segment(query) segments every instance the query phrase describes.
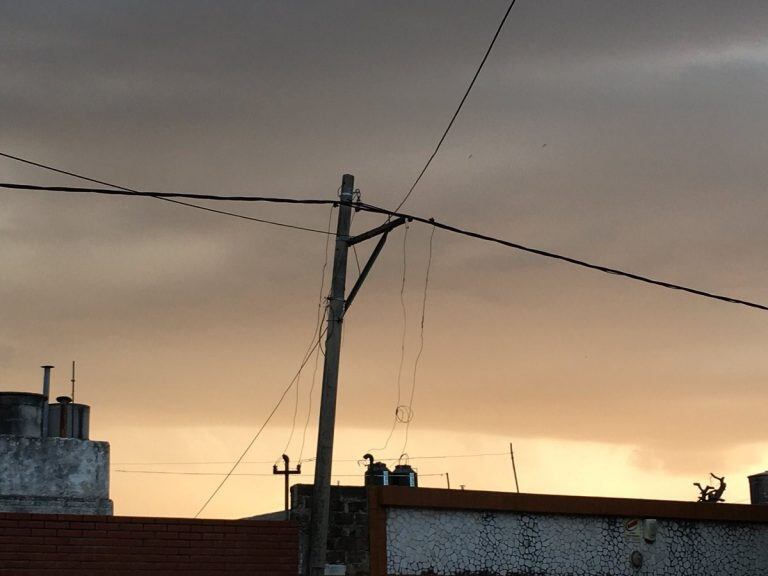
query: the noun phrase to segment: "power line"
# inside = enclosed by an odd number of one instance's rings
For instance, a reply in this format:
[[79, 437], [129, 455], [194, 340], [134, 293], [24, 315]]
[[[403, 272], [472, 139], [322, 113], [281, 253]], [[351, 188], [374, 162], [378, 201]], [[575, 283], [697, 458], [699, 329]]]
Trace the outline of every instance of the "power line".
[[281, 395], [276, 404], [264, 422], [251, 440], [246, 448], [219, 484], [201, 507], [194, 516], [194, 519], [198, 517], [217, 494], [237, 467], [242, 461], [248, 452], [279, 408], [286, 396], [297, 380], [302, 370], [306, 364], [315, 348], [319, 345], [319, 337], [317, 342], [305, 356], [296, 374]]
[[[296, 422], [300, 400], [301, 381], [300, 380], [301, 373], [300, 372], [298, 377], [297, 377], [295, 389], [296, 390], [295, 399], [294, 409], [292, 421], [291, 430], [288, 439], [284, 448], [281, 454], [288, 454], [288, 450], [295, 434]], [[278, 463], [280, 457], [274, 462]], [[313, 336], [313, 343], [314, 341], [314, 334]]]
[[309, 346], [305, 355], [306, 360], [303, 362], [301, 367], [297, 374], [296, 380], [297, 390], [296, 401], [291, 429], [289, 438], [281, 454], [287, 454], [288, 449], [295, 433], [296, 425], [296, 419], [298, 411], [300, 375], [309, 358], [318, 350], [322, 336], [325, 332], [324, 330], [320, 330], [322, 322], [326, 319], [327, 310], [320, 316], [318, 316], [318, 321]]
[[[233, 464], [234, 461], [144, 461], [142, 462], [116, 462], [111, 464], [114, 466], [122, 466], [139, 465], [143, 466], [162, 465], [216, 465]], [[445, 459], [458, 459], [484, 457], [508, 456], [510, 452], [494, 452], [490, 453], [481, 453], [436, 455], [410, 456], [408, 460]], [[334, 459], [333, 463], [359, 463], [364, 461], [360, 458]], [[274, 460], [262, 460], [258, 461], [242, 461], [240, 465], [263, 464], [272, 464]], [[391, 458], [379, 458], [380, 461], [396, 461], [400, 458], [393, 457]], [[304, 459], [304, 462], [313, 462], [314, 458]]]
[[[371, 448], [367, 452], [383, 451], [387, 449], [396, 429], [397, 425], [401, 420], [401, 405], [402, 385], [401, 387], [402, 373], [404, 364], [407, 332], [407, 309], [404, 297], [407, 275], [407, 241], [409, 228], [409, 224], [406, 222], [404, 229], [402, 256], [402, 277], [399, 297], [402, 314], [402, 328], [400, 354], [400, 358], [397, 376], [397, 395], [392, 423], [384, 445], [378, 448]], [[410, 416], [405, 412], [404, 420], [409, 420]]]
[[[432, 218], [426, 218], [410, 214], [390, 210], [357, 201], [349, 204], [360, 210], [395, 217], [399, 217], [433, 226], [457, 234], [494, 243], [541, 256], [566, 262], [574, 265], [609, 274], [625, 277], [633, 280], [724, 302], [741, 305], [761, 310], [768, 311], [768, 306], [746, 300], [718, 294], [655, 279], [649, 277], [604, 266], [556, 253], [527, 246], [440, 222]], [[340, 200], [332, 201], [308, 201], [312, 203], [335, 203], [340, 205], [345, 203]], [[210, 200], [229, 200], [237, 197], [225, 197], [209, 196]], [[109, 190], [91, 189], [95, 193], [105, 193], [110, 194], [116, 192]], [[141, 194], [137, 195], [150, 195], [162, 197], [162, 193]], [[310, 231], [326, 234], [326, 231], [306, 229]], [[249, 197], [240, 197], [238, 201], [248, 201]], [[202, 207], [210, 212], [215, 210]], [[264, 200], [257, 197], [258, 202]], [[237, 214], [228, 214], [239, 217]], [[294, 227], [290, 225], [283, 225], [289, 227]]]
[[[306, 417], [299, 454], [298, 462], [301, 463], [305, 446], [307, 432], [311, 418], [313, 393], [315, 388], [319, 363], [320, 349], [320, 339], [318, 336], [318, 348], [316, 348], [313, 372], [308, 397], [308, 405]], [[318, 305], [317, 316], [318, 326], [321, 324], [325, 317], [327, 309], [323, 304], [325, 297], [325, 284], [326, 272], [329, 259], [329, 255], [330, 235], [325, 238], [324, 259], [324, 263], [321, 272], [321, 281], [318, 296]], [[330, 209], [327, 228], [330, 233], [332, 226], [333, 208]]]
[[[5, 153], [0, 152], [0, 156], [58, 173], [81, 179], [87, 181], [115, 188], [117, 190], [110, 190], [66, 187], [49, 187], [15, 184], [0, 184], [1, 188], [29, 190], [39, 190], [63, 192], [110, 194], [123, 195], [146, 196], [183, 206], [198, 209], [204, 211], [251, 221], [292, 229], [325, 234], [326, 232], [311, 228], [258, 218], [232, 212], [215, 209], [183, 201], [175, 200], [171, 197], [177, 197], [207, 199], [219, 199], [210, 196], [206, 198], [202, 195], [186, 194], [166, 194], [146, 193], [57, 168]], [[273, 202], [311, 204], [326, 204], [332, 201], [315, 201], [309, 200], [297, 201], [273, 198], [268, 201]]]
[[512, 0], [509, 5], [477, 69], [460, 102], [449, 123], [428, 160], [407, 193], [395, 209], [395, 211], [399, 210], [409, 198], [437, 154], [442, 144], [453, 125], [460, 112], [482, 69], [491, 52], [498, 37], [516, 0]]
[[[183, 193], [148, 191], [138, 191], [95, 180], [81, 176], [77, 176], [93, 182], [117, 188], [113, 190], [100, 188], [61, 186], [48, 186], [12, 183], [0, 183], [0, 187], [9, 189], [74, 193], [88, 193], [106, 195], [149, 197], [161, 199], [182, 198], [204, 200], [246, 202], [256, 202], [290, 204], [307, 205], [331, 205], [335, 206], [341, 203], [341, 200], [316, 199], [299, 199], [295, 198], [233, 195], [223, 195], [192, 193]], [[61, 171], [68, 176], [74, 174]], [[5, 156], [1, 152], [0, 156]]]
[[[230, 474], [210, 472], [169, 471], [135, 470], [128, 470], [118, 469], [112, 471], [118, 473], [146, 474], [167, 475], [179, 475], [202, 476], [232, 476], [273, 477], [273, 473], [236, 473]], [[363, 474], [332, 474], [332, 477], [349, 477], [362, 478]], [[444, 473], [431, 473], [421, 474], [420, 472], [419, 477], [425, 477], [444, 476]], [[297, 475], [300, 476], [313, 476], [313, 474], [307, 473]]]
[[[470, 454], [448, 455], [438, 455], [416, 456], [409, 456], [409, 460], [434, 459], [444, 459], [467, 458], [499, 456], [507, 456], [509, 452], [501, 452], [497, 453], [480, 453]], [[399, 457], [394, 458], [379, 458], [383, 461], [396, 461], [400, 459]]]
[[567, 256], [527, 246], [442, 223], [432, 218], [426, 218], [384, 209], [371, 205], [361, 203], [356, 205], [358, 209], [395, 217], [401, 217], [433, 226], [454, 233], [498, 244], [515, 249], [566, 262], [578, 266], [610, 274], [624, 277], [641, 282], [688, 293], [733, 304], [738, 304], [757, 309], [768, 311], [768, 306], [761, 304], [671, 283], [609, 267], [599, 265]]
[[[306, 437], [311, 417], [312, 409], [312, 403], [313, 393], [316, 385], [317, 375], [319, 365], [320, 347], [320, 335], [318, 338], [318, 345], [316, 348], [314, 365], [311, 383], [308, 396], [308, 403], [307, 414], [304, 427], [302, 434], [302, 440], [299, 452], [299, 456], [298, 460], [299, 464], [302, 463], [303, 454], [306, 442]], [[325, 313], [322, 318], [325, 319]]]
[[[319, 341], [321, 337], [321, 327], [327, 313], [327, 309], [322, 306], [324, 298], [323, 296], [325, 281], [325, 276], [328, 260], [328, 250], [330, 238], [330, 234], [326, 236], [324, 252], [324, 262], [321, 274], [321, 280], [318, 299], [318, 308], [316, 316], [316, 322], [310, 346], [312, 346], [317, 338], [317, 344], [312, 348], [315, 350], [320, 346]], [[296, 400], [294, 408], [293, 420], [289, 437], [282, 454], [287, 454], [296, 429], [296, 420], [298, 412], [300, 397], [299, 393], [300, 389], [300, 371], [296, 383]], [[309, 398], [307, 414], [307, 420], [304, 431], [299, 459], [300, 464], [302, 456], [306, 431], [311, 412], [311, 398], [315, 383], [315, 379], [317, 368], [317, 359], [320, 351], [316, 351], [316, 356], [312, 382], [309, 393]], [[332, 223], [333, 207], [330, 208], [328, 222], [328, 232], [330, 233]]]

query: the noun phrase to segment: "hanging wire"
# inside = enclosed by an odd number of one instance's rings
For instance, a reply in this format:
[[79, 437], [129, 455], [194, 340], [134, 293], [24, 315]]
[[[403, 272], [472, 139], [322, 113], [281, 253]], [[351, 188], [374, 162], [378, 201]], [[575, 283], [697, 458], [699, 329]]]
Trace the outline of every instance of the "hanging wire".
[[[281, 454], [288, 454], [288, 450], [292, 441], [295, 431], [299, 405], [300, 401], [300, 393], [301, 373], [300, 371], [296, 379], [295, 392], [296, 390], [294, 408], [290, 433], [287, 441], [283, 450]], [[275, 461], [276, 465], [279, 461], [279, 459]], [[314, 335], [313, 337], [313, 343], [314, 341]]]
[[402, 275], [401, 286], [399, 296], [403, 320], [402, 325], [402, 329], [400, 357], [397, 380], [397, 390], [396, 413], [400, 406], [401, 394], [402, 384], [401, 386], [403, 368], [404, 364], [407, 332], [407, 307], [405, 301], [405, 293], [407, 277], [407, 243], [408, 233], [410, 226], [406, 222], [403, 240], [402, 263]]
[[377, 448], [371, 448], [366, 452], [382, 451], [387, 449], [396, 429], [398, 423], [402, 422], [401, 417], [401, 387], [402, 373], [404, 364], [407, 330], [407, 308], [405, 302], [405, 294], [407, 274], [407, 242], [409, 225], [406, 221], [404, 232], [402, 255], [402, 276], [400, 292], [399, 296], [402, 314], [402, 329], [400, 353], [400, 359], [397, 378], [397, 394], [394, 412], [390, 429], [386, 439], [383, 445]]
[[[358, 277], [362, 272], [362, 270], [359, 259], [355, 244], [353, 244], [352, 247], [355, 260], [358, 271]], [[355, 189], [353, 193], [353, 202], [359, 202], [361, 197], [361, 193], [359, 189]], [[351, 214], [350, 221], [350, 230], [354, 221], [357, 210], [353, 210]]]
[[428, 260], [426, 270], [422, 304], [422, 308], [420, 324], [420, 343], [417, 355], [414, 364], [412, 384], [408, 407], [410, 417], [405, 426], [405, 438], [401, 453], [405, 455], [409, 437], [409, 429], [413, 414], [412, 408], [414, 400], [417, 382], [417, 374], [419, 363], [424, 347], [424, 326], [430, 275], [432, 262], [433, 248], [433, 241], [436, 228], [433, 226], [431, 232], [429, 242]]
[[317, 343], [307, 353], [293, 378], [283, 391], [277, 402], [261, 426], [254, 435], [244, 450], [221, 481], [193, 517], [196, 518], [201, 514], [232, 475], [238, 466], [243, 460], [263, 431], [274, 416], [304, 367], [314, 351]]
[[[313, 393], [316, 385], [316, 380], [319, 364], [319, 358], [321, 351], [321, 343], [318, 337], [318, 346], [315, 355], [313, 373], [308, 398], [308, 406], [306, 419], [302, 435], [302, 439], [298, 461], [301, 464], [306, 441], [306, 436], [311, 417]], [[326, 275], [329, 259], [330, 234], [326, 239], [324, 251], [324, 263], [321, 272], [321, 281], [318, 296], [318, 306], [317, 311], [318, 325], [322, 324], [327, 314], [327, 306], [323, 305], [326, 301], [325, 290]], [[330, 232], [332, 225], [333, 208], [329, 211], [328, 226], [328, 231]]]
[[[307, 424], [308, 424], [311, 412], [312, 393], [315, 385], [315, 377], [317, 365], [317, 358], [319, 354], [320, 337], [323, 320], [325, 319], [326, 309], [323, 305], [325, 300], [324, 296], [326, 273], [328, 262], [328, 251], [330, 240], [330, 235], [326, 235], [324, 251], [324, 261], [321, 273], [321, 280], [318, 295], [318, 302], [316, 316], [316, 321], [312, 340], [309, 345], [314, 346], [315, 354], [315, 368], [309, 394], [307, 413]], [[296, 398], [294, 408], [294, 412], [290, 434], [287, 442], [282, 454], [288, 454], [288, 450], [295, 433], [298, 411], [300, 400], [300, 373], [296, 387]], [[332, 226], [332, 220], [334, 207], [330, 207], [327, 227], [329, 232]], [[306, 424], [302, 436], [302, 443], [300, 451], [299, 464], [301, 461], [301, 454], [303, 453], [306, 431]], [[280, 455], [276, 461], [279, 464]]]

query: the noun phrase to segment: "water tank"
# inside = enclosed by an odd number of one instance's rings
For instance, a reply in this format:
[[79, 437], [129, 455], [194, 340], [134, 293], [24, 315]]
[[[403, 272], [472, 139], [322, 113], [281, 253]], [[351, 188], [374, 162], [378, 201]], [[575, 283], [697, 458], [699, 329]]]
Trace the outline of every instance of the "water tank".
[[0, 392], [0, 435], [7, 435], [25, 437], [40, 438], [43, 413], [43, 408], [46, 403], [44, 396], [40, 394], [19, 392]]
[[84, 440], [89, 440], [89, 418], [90, 408], [88, 405], [72, 403], [70, 398], [66, 397], [58, 397], [57, 403], [51, 404], [49, 408], [48, 429], [48, 436], [53, 437], [72, 438]]
[[398, 464], [390, 475], [390, 484], [395, 486], [416, 487], [418, 486], [418, 475], [410, 465], [406, 464]]
[[756, 505], [768, 505], [768, 471], [757, 474], [748, 477], [749, 481], [750, 489], [751, 504]]
[[365, 474], [365, 486], [385, 486], [390, 484], [390, 472], [386, 464], [380, 462], [370, 463]]

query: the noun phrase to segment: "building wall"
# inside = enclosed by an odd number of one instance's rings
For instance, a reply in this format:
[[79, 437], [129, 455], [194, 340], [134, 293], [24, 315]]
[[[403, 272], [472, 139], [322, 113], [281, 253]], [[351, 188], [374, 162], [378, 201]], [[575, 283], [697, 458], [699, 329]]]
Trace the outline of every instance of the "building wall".
[[176, 574], [195, 576], [213, 575], [296, 576], [298, 569], [298, 528], [294, 523], [271, 521], [240, 521], [121, 517], [14, 514], [0, 514], [0, 575], [115, 576], [142, 576]]
[[648, 576], [763, 576], [768, 573], [768, 510], [758, 506], [634, 500], [393, 488], [376, 488], [371, 495], [371, 573], [375, 576], [465, 576], [472, 575], [495, 576], [574, 576], [579, 575]]
[[[326, 560], [328, 564], [345, 567], [346, 576], [367, 576], [369, 572], [369, 546], [367, 493], [365, 487], [331, 486], [329, 530]], [[303, 571], [308, 559], [309, 525], [311, 510], [312, 485], [294, 485], [291, 489], [291, 520], [299, 523], [300, 531], [301, 568]]]
[[[655, 575], [664, 576], [764, 576], [768, 571], [768, 527], [748, 524], [690, 522], [673, 520], [659, 520], [656, 541], [647, 543], [642, 536], [643, 519], [568, 516], [497, 512], [445, 511], [394, 508], [387, 511], [387, 558], [388, 574], [397, 575], [435, 574], [540, 575], [609, 574], [613, 576]], [[633, 567], [632, 554], [638, 562], [641, 566]]]
[[12, 436], [0, 436], [0, 512], [18, 512], [112, 514], [112, 504], [109, 498], [109, 443], [65, 438], [32, 438]]
[[52, 514], [97, 515], [111, 515], [113, 511], [113, 502], [108, 499], [93, 499], [63, 498], [32, 496], [8, 496], [0, 495], [0, 512], [13, 513]]

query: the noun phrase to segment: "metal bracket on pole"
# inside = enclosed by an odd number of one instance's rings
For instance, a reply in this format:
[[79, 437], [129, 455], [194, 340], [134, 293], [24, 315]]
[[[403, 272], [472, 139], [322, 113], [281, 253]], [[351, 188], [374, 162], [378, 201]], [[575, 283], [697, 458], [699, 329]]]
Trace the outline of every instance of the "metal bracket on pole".
[[346, 240], [348, 245], [351, 246], [381, 234], [385, 234], [397, 227], [405, 223], [407, 219], [401, 217], [393, 221], [389, 222], [356, 236], [351, 237]]
[[372, 238], [380, 234], [381, 237], [376, 245], [353, 287], [352, 287], [346, 300], [344, 315], [350, 307], [367, 276], [372, 268], [386, 241], [389, 232], [393, 229], [400, 226], [406, 222], [405, 218], [400, 218], [356, 236], [352, 237], [347, 240], [347, 245], [354, 245], [365, 240]]
[[388, 231], [387, 231], [382, 234], [380, 239], [362, 270], [356, 282], [350, 291], [346, 301], [344, 315], [348, 311], [357, 294], [381, 251], [387, 239]]

